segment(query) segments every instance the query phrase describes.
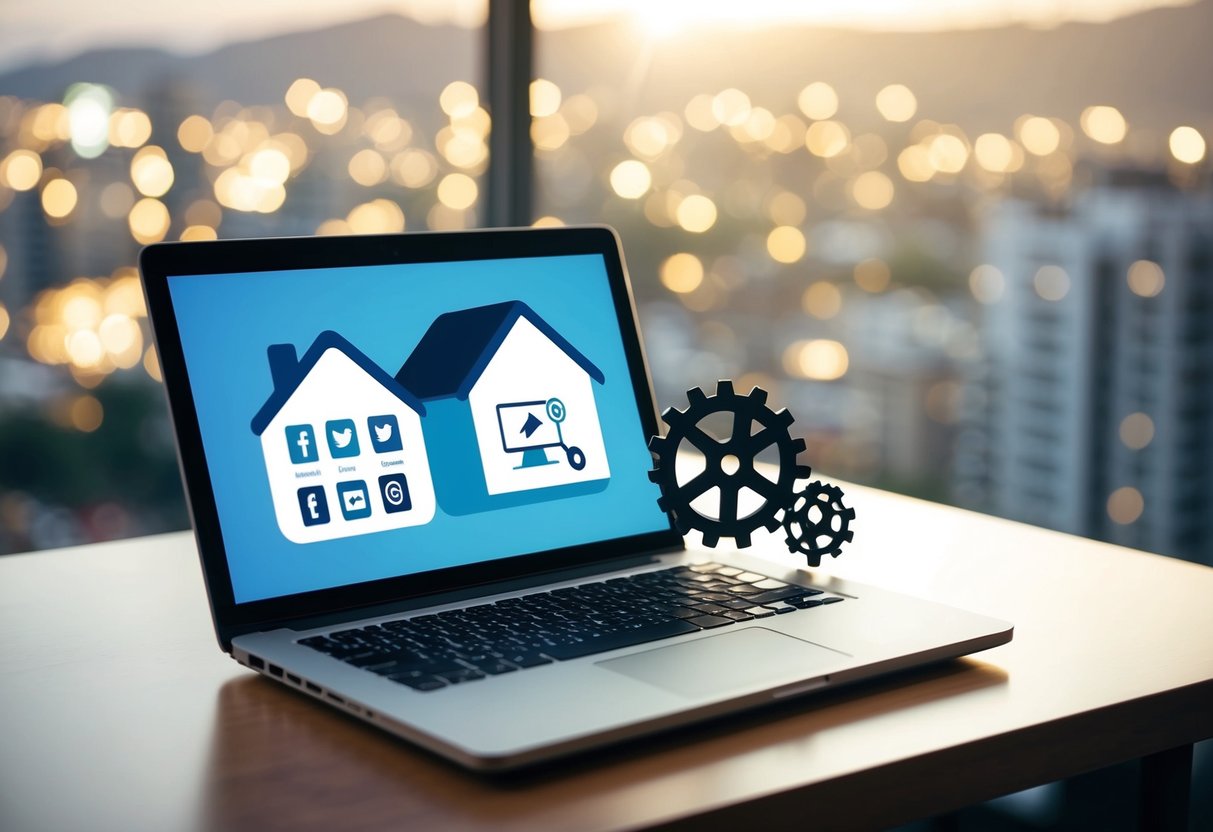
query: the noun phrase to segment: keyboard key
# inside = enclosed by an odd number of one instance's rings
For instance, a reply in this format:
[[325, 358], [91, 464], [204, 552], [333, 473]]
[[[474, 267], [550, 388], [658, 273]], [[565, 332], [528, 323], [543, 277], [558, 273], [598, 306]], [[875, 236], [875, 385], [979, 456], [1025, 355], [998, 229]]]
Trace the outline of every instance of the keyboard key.
[[739, 580], [749, 583], [754, 583], [768, 578], [766, 576], [751, 572], [743, 572], [734, 576]]
[[771, 602], [779, 601], [793, 597], [801, 597], [806, 594], [803, 589], [799, 587], [788, 586], [784, 588], [769, 591], [756, 595], [749, 596], [749, 600], [754, 603], [765, 605]]
[[764, 580], [756, 582], [752, 585], [757, 588], [767, 590], [778, 589], [789, 585], [787, 583], [774, 579], [769, 578]]
[[745, 610], [746, 613], [755, 618], [761, 618], [773, 616], [776, 611], [760, 606], [755, 606]]
[[503, 659], [520, 668], [528, 668], [552, 663], [552, 660], [538, 653], [506, 653]]
[[424, 676], [418, 678], [394, 680], [409, 687], [422, 692], [426, 692], [446, 687], [447, 683], [440, 679], [432, 676]]
[[479, 671], [489, 675], [498, 675], [514, 671], [519, 668], [514, 665], [504, 661], [496, 661], [477, 662], [476, 666]]
[[706, 573], [715, 572], [723, 568], [720, 564], [709, 562], [710, 563], [698, 564], [693, 564], [689, 567], [693, 572]]
[[[657, 640], [696, 631], [699, 627], [688, 622], [699, 619], [682, 620], [676, 619], [662, 623], [614, 633], [573, 644], [555, 646], [542, 652], [555, 659], [562, 661]], [[709, 616], [699, 616], [704, 619]]]
[[708, 615], [704, 615], [691, 619], [687, 619], [687, 622], [693, 624], [702, 629], [709, 629], [734, 623], [734, 620], [720, 616]]
[[831, 596], [820, 599], [822, 604], [831, 604], [843, 601], [843, 597]]
[[485, 674], [477, 670], [465, 668], [459, 670], [441, 674], [439, 676], [449, 684], [458, 684], [463, 682], [476, 680], [485, 678]]
[[751, 620], [754, 616], [739, 610], [728, 610], [721, 613], [721, 617], [728, 618], [735, 621]]

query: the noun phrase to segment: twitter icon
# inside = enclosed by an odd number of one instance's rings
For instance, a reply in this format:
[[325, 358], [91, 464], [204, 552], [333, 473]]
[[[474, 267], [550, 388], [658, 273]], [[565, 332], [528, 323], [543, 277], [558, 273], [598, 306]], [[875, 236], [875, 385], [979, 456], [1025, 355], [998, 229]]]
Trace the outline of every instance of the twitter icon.
[[336, 459], [354, 457], [359, 455], [360, 449], [354, 421], [350, 419], [326, 421], [325, 431], [331, 456]]
[[398, 421], [394, 414], [368, 417], [368, 430], [374, 450], [378, 453], [398, 452], [402, 450], [402, 443]]

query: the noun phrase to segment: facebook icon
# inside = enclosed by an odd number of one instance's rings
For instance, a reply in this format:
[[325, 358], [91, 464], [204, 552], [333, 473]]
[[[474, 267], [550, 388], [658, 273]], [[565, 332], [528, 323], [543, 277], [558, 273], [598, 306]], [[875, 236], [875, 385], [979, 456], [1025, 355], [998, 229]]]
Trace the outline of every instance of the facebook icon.
[[288, 449], [292, 463], [297, 464], [314, 462], [318, 460], [318, 450], [314, 432], [311, 425], [305, 424], [285, 427]]
[[323, 486], [313, 486], [298, 489], [297, 494], [303, 522], [305, 526], [325, 524], [331, 521]]

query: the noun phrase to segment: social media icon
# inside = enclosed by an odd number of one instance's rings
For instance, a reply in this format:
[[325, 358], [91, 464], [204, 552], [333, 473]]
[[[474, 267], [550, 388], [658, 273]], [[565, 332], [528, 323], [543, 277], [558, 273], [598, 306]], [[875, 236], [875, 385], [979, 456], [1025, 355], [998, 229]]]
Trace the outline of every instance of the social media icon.
[[317, 461], [319, 457], [315, 434], [311, 425], [304, 424], [300, 425], [286, 426], [285, 431], [289, 454], [292, 463], [297, 464], [308, 463]]
[[298, 489], [297, 493], [302, 519], [305, 526], [311, 526], [330, 523], [330, 515], [323, 486], [313, 486]]
[[338, 497], [343, 517], [347, 520], [351, 520], [363, 518], [370, 516], [371, 512], [368, 489], [366, 484], [362, 479], [337, 483], [337, 489]]
[[326, 422], [325, 428], [329, 449], [333, 458], [345, 458], [357, 456], [360, 452], [359, 444], [354, 421], [349, 419], [339, 419]]
[[378, 453], [398, 452], [402, 450], [402, 441], [396, 416], [391, 414], [369, 417], [367, 421], [373, 449]]
[[385, 511], [389, 513], [396, 513], [410, 510], [412, 506], [405, 474], [391, 474], [379, 477], [379, 485]]

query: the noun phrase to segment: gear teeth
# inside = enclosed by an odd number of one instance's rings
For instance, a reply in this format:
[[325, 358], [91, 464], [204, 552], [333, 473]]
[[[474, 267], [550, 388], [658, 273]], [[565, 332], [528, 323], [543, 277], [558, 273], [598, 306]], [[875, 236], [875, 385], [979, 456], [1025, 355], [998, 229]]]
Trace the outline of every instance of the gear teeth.
[[810, 555], [806, 555], [806, 560], [809, 565], [813, 567], [820, 567], [821, 559], [820, 555], [808, 554]]
[[668, 512], [670, 508], [669, 501], [667, 497], [664, 495], [657, 500], [657, 504], [659, 509], [664, 512]]
[[808, 478], [811, 474], [811, 467], [807, 465], [798, 465], [796, 471], [798, 478]]
[[748, 395], [748, 399], [755, 405], [765, 405], [768, 397], [768, 394], [766, 390], [760, 387], [754, 386]]
[[719, 542], [719, 535], [711, 534], [705, 532], [703, 535], [703, 545], [710, 548], [715, 548]]
[[659, 484], [662, 478], [660, 470], [656, 469], [648, 471], [648, 478], [651, 482]]
[[697, 407], [706, 402], [707, 397], [701, 388], [697, 387], [688, 390], [686, 394], [689, 402], [692, 407]]
[[659, 454], [664, 450], [666, 445], [668, 444], [666, 440], [660, 436], [655, 435], [650, 437], [647, 446], [651, 452]]
[[681, 423], [681, 419], [686, 413], [673, 407], [669, 407], [661, 413], [661, 418], [671, 428]]
[[855, 513], [854, 509], [849, 508], [841, 515], [848, 521], [855, 520]]
[[735, 390], [732, 381], [727, 379], [723, 379], [717, 381], [717, 390], [716, 395], [719, 396], [730, 397], [735, 395]]
[[734, 536], [734, 540], [737, 547], [742, 548], [748, 548], [751, 544], [751, 535], [747, 532], [742, 532]]
[[783, 408], [775, 413], [776, 421], [778, 424], [784, 427], [790, 427], [794, 420], [794, 418], [787, 408]]
[[850, 542], [853, 540], [854, 532], [853, 530], [849, 530], [840, 536], [841, 539], [846, 542]]
[[806, 444], [804, 438], [796, 438], [790, 447], [797, 453], [802, 452], [806, 450]]
[[781, 524], [780, 520], [774, 516], [772, 516], [763, 524], [765, 529], [770, 532], [775, 531]]
[[679, 533], [685, 535], [690, 531], [691, 527], [689, 523], [688, 523], [679, 516], [677, 512], [673, 512], [673, 515], [675, 526]]

